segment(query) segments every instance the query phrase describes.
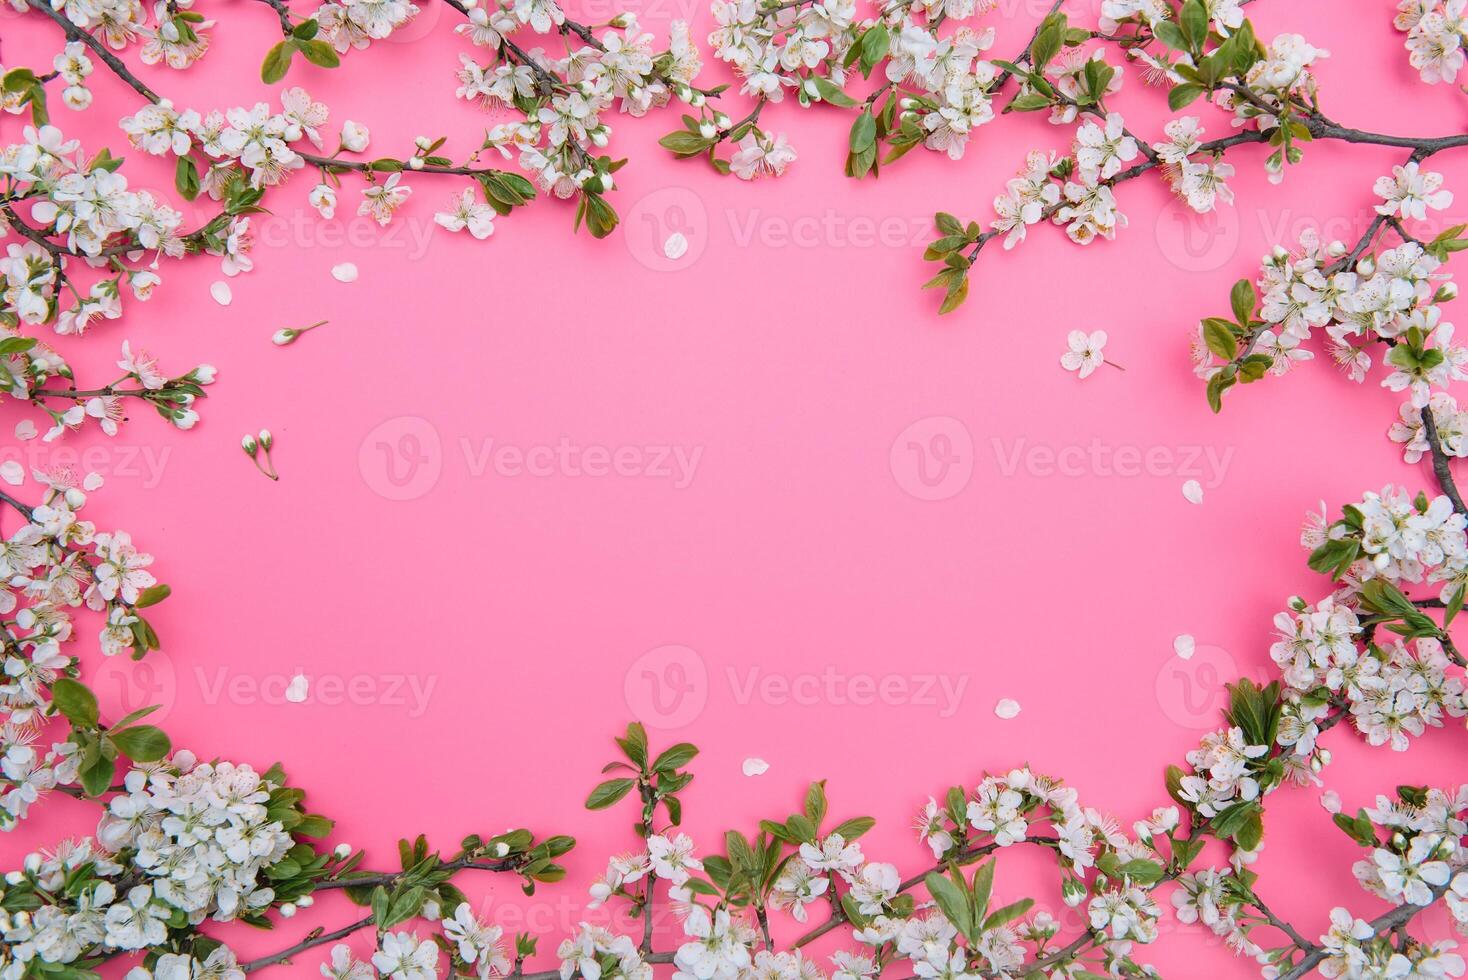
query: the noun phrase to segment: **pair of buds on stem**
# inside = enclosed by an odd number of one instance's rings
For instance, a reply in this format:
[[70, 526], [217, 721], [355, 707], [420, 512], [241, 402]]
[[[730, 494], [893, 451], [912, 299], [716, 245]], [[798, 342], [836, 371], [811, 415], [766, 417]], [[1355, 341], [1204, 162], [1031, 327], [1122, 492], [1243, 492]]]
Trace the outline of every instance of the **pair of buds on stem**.
[[243, 437], [241, 442], [242, 448], [246, 455], [250, 457], [259, 471], [273, 481], [278, 481], [279, 477], [275, 469], [270, 453], [273, 446], [273, 437], [268, 429], [261, 429], [258, 436], [247, 434]]

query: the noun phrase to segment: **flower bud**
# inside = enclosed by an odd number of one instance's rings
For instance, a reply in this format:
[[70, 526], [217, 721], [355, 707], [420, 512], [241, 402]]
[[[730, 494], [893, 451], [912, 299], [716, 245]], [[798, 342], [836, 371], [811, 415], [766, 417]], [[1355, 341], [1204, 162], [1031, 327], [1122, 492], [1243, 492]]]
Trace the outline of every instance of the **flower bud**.
[[1434, 302], [1446, 302], [1458, 298], [1459, 290], [1455, 283], [1449, 282], [1440, 287], [1435, 297]]
[[282, 905], [279, 910], [280, 915], [284, 918], [291, 918], [297, 914], [297, 905], [288, 902]]
[[353, 851], [352, 846], [344, 842], [337, 845], [333, 853], [339, 859], [344, 860], [352, 855]]
[[79, 510], [86, 504], [86, 496], [83, 491], [75, 487], [71, 487], [66, 490], [64, 497], [68, 505], [73, 511]]
[[699, 133], [705, 139], [711, 139], [717, 134], [717, 128], [712, 121], [705, 120], [699, 124]]
[[418, 156], [413, 156], [406, 161], [409, 169], [417, 171], [422, 169], [424, 165], [424, 162], [422, 158]]
[[1368, 256], [1360, 261], [1357, 266], [1357, 270], [1362, 276], [1369, 277], [1375, 274], [1376, 265], [1374, 257]]
[[258, 444], [255, 437], [247, 434], [242, 438], [241, 443], [243, 451], [252, 459], [256, 457], [258, 450]]
[[272, 337], [272, 342], [277, 345], [282, 346], [290, 344], [299, 336], [299, 332], [290, 328], [283, 328], [275, 333]]
[[714, 120], [717, 126], [721, 129], [728, 129], [732, 122], [731, 118], [724, 112], [720, 111], [716, 111], [714, 115]]
[[1086, 890], [1081, 882], [1072, 878], [1066, 878], [1062, 885], [1062, 898], [1066, 905], [1073, 908], [1079, 905], [1085, 896]]
[[690, 106], [697, 108], [703, 107], [706, 103], [706, 98], [703, 93], [695, 91], [687, 101]]
[[271, 433], [268, 429], [261, 429], [258, 435], [260, 446], [267, 452], [271, 451], [273, 444], [273, 437]]

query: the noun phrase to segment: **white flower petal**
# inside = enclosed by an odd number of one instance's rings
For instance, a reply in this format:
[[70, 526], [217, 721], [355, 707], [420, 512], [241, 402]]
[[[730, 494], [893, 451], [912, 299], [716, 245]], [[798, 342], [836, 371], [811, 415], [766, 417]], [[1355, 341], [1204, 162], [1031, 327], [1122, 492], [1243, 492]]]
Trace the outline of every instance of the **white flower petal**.
[[12, 486], [20, 486], [24, 479], [24, 467], [17, 461], [9, 460], [0, 464], [0, 478]]
[[1182, 487], [1182, 492], [1185, 498], [1190, 502], [1194, 504], [1201, 504], [1203, 500], [1203, 490], [1200, 483], [1196, 480], [1187, 480]]
[[297, 673], [291, 680], [285, 692], [285, 697], [288, 702], [299, 704], [306, 701], [309, 690], [309, 683], [307, 678], [302, 674]]
[[1007, 720], [1017, 717], [1021, 710], [1019, 702], [1010, 698], [1005, 698], [998, 701], [993, 711], [997, 717]]
[[742, 771], [744, 775], [750, 777], [762, 775], [770, 768], [769, 763], [762, 759], [754, 757], [750, 757], [745, 759], [742, 764]]
[[664, 254], [668, 259], [676, 261], [688, 252], [689, 244], [686, 236], [680, 232], [675, 232], [669, 236], [664, 245]]
[[232, 301], [232, 291], [229, 285], [223, 281], [215, 281], [210, 285], [209, 290], [211, 296], [220, 306], [228, 306]]
[[358, 277], [358, 270], [355, 264], [350, 262], [334, 265], [331, 270], [331, 274], [338, 282], [348, 283], [356, 281]]
[[94, 472], [86, 474], [82, 482], [83, 488], [88, 491], [94, 491], [100, 488], [104, 483], [104, 478], [101, 473]]
[[1181, 659], [1187, 660], [1193, 657], [1195, 650], [1195, 638], [1190, 634], [1181, 634], [1174, 638], [1173, 647], [1175, 654]]

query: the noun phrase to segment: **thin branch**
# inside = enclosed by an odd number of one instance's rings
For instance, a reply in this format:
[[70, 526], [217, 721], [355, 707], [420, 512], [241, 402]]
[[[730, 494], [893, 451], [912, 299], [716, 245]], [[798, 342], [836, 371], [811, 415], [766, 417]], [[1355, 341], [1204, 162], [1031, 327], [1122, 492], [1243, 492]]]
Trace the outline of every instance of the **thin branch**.
[[1420, 410], [1423, 432], [1431, 451], [1433, 471], [1441, 490], [1449, 498], [1458, 514], [1468, 515], [1468, 507], [1465, 506], [1457, 488], [1451, 470], [1448, 457], [1441, 444], [1434, 416], [1429, 403]]
[[280, 952], [242, 964], [241, 969], [247, 973], [288, 962], [291, 957], [319, 946], [342, 939], [374, 923], [374, 916], [370, 915], [362, 919], [330, 932], [309, 934], [307, 938]]

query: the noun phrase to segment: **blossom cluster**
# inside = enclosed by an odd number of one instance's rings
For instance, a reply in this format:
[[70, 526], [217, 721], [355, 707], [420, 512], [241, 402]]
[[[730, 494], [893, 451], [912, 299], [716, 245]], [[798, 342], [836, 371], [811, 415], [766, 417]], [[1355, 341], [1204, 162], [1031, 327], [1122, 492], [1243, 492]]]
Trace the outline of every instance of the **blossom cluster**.
[[1465, 62], [1465, 48], [1468, 44], [1468, 6], [1460, 0], [1399, 0], [1393, 26], [1409, 35], [1405, 43], [1411, 66], [1419, 72], [1422, 80], [1430, 84], [1454, 83]]
[[[1381, 386], [1408, 396], [1388, 434], [1403, 446], [1406, 460], [1414, 462], [1430, 449], [1421, 416], [1425, 410], [1442, 423], [1438, 443], [1451, 454], [1462, 454], [1460, 409], [1447, 388], [1468, 377], [1468, 349], [1454, 342], [1455, 325], [1444, 318], [1444, 304], [1456, 298], [1459, 290], [1444, 267], [1446, 255], [1458, 248], [1460, 228], [1450, 228], [1429, 244], [1411, 238], [1401, 221], [1425, 218], [1429, 210], [1442, 210], [1453, 202], [1441, 175], [1409, 162], [1376, 182], [1378, 216], [1356, 249], [1339, 240], [1323, 242], [1312, 229], [1303, 233], [1296, 252], [1278, 245], [1264, 257], [1256, 283], [1240, 282], [1233, 297], [1235, 319], [1212, 317], [1201, 320], [1191, 342], [1195, 374], [1208, 382], [1216, 408], [1222, 392], [1236, 383], [1285, 374], [1316, 355], [1306, 344], [1322, 329], [1326, 354], [1353, 382], [1364, 383], [1373, 368], [1373, 349], [1383, 346]], [[1366, 251], [1378, 228], [1386, 225], [1399, 229], [1403, 242], [1378, 253]]]

